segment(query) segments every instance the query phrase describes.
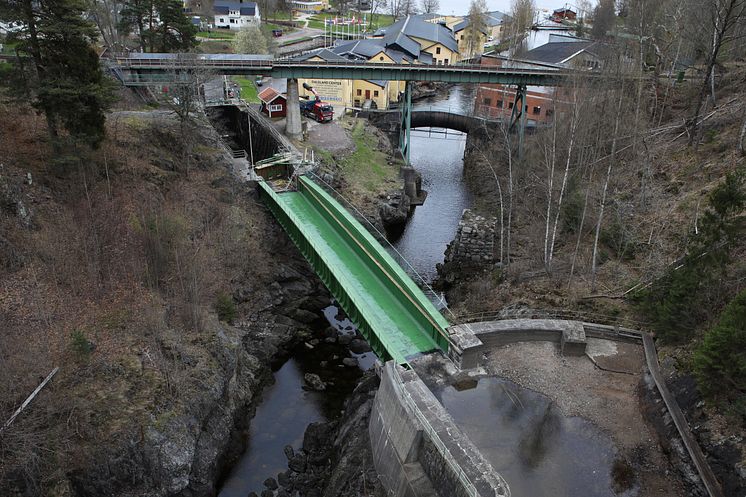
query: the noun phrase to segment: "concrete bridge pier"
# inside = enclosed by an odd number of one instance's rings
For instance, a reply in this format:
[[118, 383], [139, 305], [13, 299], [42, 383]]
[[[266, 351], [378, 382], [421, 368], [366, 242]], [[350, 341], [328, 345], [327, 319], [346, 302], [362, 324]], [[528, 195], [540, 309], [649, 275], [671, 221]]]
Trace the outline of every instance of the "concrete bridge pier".
[[298, 82], [297, 78], [287, 78], [287, 102], [286, 125], [286, 134], [293, 139], [300, 140], [302, 135], [301, 116], [299, 103]]

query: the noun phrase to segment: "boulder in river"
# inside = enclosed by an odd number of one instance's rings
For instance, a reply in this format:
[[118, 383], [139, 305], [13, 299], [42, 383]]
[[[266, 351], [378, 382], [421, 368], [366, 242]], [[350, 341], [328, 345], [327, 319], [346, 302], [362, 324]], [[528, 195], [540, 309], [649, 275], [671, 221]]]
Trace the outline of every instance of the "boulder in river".
[[350, 341], [349, 347], [352, 352], [358, 354], [369, 352], [372, 350], [369, 344], [364, 340], [357, 338]]
[[322, 391], [326, 390], [326, 385], [317, 374], [311, 373], [306, 373], [304, 376], [305, 383], [312, 389], [318, 391]]

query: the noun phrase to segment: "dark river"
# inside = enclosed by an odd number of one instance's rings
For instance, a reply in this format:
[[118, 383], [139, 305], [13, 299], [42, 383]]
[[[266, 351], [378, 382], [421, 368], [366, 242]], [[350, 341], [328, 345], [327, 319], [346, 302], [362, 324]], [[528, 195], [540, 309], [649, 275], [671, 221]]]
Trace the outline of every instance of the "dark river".
[[[278, 366], [274, 372], [274, 383], [262, 390], [262, 398], [250, 423], [249, 431], [245, 434], [246, 449], [220, 488], [219, 497], [246, 497], [252, 491], [260, 494], [265, 488], [263, 482], [270, 477], [277, 479], [278, 473], [288, 470], [284, 447], [290, 444], [296, 451], [300, 449], [306, 427], [313, 422], [326, 421], [337, 418], [341, 413], [346, 399], [354, 388], [364, 369], [371, 367], [376, 358], [373, 352], [356, 354], [337, 344], [329, 344], [324, 341], [324, 332], [327, 324], [335, 329], [339, 335], [356, 335], [356, 330], [350, 321], [340, 313], [336, 305], [331, 305], [322, 311], [327, 321], [318, 325], [311, 340], [317, 339], [318, 343], [311, 350], [302, 344], [289, 360]], [[328, 386], [324, 392], [310, 391], [304, 388], [304, 376], [307, 372], [317, 374]], [[356, 357], [360, 368], [345, 367], [341, 361], [346, 357]]]
[[612, 468], [616, 459], [616, 450], [611, 440], [593, 424], [579, 417], [565, 417], [548, 397], [501, 378], [481, 378], [475, 388], [461, 391], [449, 386], [436, 394], [462, 430], [467, 434], [493, 466], [507, 480], [513, 496], [564, 496], [607, 497], [634, 495], [637, 489], [616, 493], [613, 488]]
[[[437, 276], [436, 264], [443, 262], [446, 246], [454, 237], [463, 210], [471, 206], [471, 197], [463, 180], [463, 158], [466, 141], [466, 135], [457, 131], [434, 128], [415, 128], [411, 134], [411, 164], [422, 176], [422, 186], [428, 193], [425, 203], [416, 208], [400, 238], [392, 243], [428, 284]], [[414, 103], [414, 109], [447, 111], [455, 113], [470, 114], [472, 110], [475, 88], [468, 86], [452, 86], [447, 94], [420, 100]]]

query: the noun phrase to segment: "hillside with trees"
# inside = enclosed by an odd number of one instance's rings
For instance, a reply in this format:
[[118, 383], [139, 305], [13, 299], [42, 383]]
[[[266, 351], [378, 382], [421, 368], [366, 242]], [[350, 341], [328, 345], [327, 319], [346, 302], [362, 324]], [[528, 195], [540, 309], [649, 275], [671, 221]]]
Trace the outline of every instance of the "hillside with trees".
[[[631, 0], [624, 2], [599, 2], [591, 33], [598, 42], [590, 49], [602, 59], [599, 77], [568, 82], [554, 97], [555, 125], [526, 136], [523, 154], [519, 153], [517, 136], [505, 126], [481, 130], [468, 144], [464, 172], [477, 197], [478, 211], [495, 217], [497, 267], [468, 275], [445, 266], [441, 281], [449, 290], [449, 302], [464, 313], [526, 308], [557, 310], [573, 309], [588, 317], [655, 332], [664, 366], [675, 384], [694, 377], [698, 388], [686, 387], [704, 403], [688, 406], [692, 423], [703, 423], [703, 446], [715, 446], [728, 437], [743, 437], [746, 424], [743, 340], [746, 330], [741, 322], [746, 271], [746, 198], [744, 141], [746, 130], [746, 2], [652, 2]], [[742, 446], [736, 449], [738, 467], [746, 457]], [[735, 466], [730, 466], [731, 476], [737, 481]]]

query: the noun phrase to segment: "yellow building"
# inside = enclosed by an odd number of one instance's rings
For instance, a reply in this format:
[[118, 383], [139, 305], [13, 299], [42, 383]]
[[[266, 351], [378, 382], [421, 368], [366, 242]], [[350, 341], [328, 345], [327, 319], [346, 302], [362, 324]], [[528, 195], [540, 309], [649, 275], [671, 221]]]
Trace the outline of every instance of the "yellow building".
[[[386, 32], [375, 38], [349, 41], [328, 49], [320, 49], [295, 58], [301, 61], [335, 62], [364, 61], [370, 63], [424, 64], [449, 64], [459, 61], [458, 45], [451, 31], [444, 26], [431, 24], [413, 17], [407, 17], [386, 28]], [[303, 97], [314, 98], [314, 93], [304, 87], [304, 83], [314, 89], [322, 100], [338, 105], [358, 107], [369, 105], [379, 109], [387, 109], [393, 102], [398, 102], [405, 89], [405, 81], [349, 80], [328, 80], [308, 79], [299, 81], [299, 95]]]
[[315, 13], [320, 12], [329, 8], [330, 7], [329, 0], [309, 1], [294, 0], [290, 0], [286, 3], [290, 9], [294, 11], [309, 13]]
[[[482, 54], [484, 46], [491, 31], [490, 27], [486, 27], [482, 30], [475, 30], [468, 18], [453, 27], [453, 31], [458, 44], [459, 51], [463, 58], [471, 58]], [[475, 36], [471, 34], [476, 31]]]

